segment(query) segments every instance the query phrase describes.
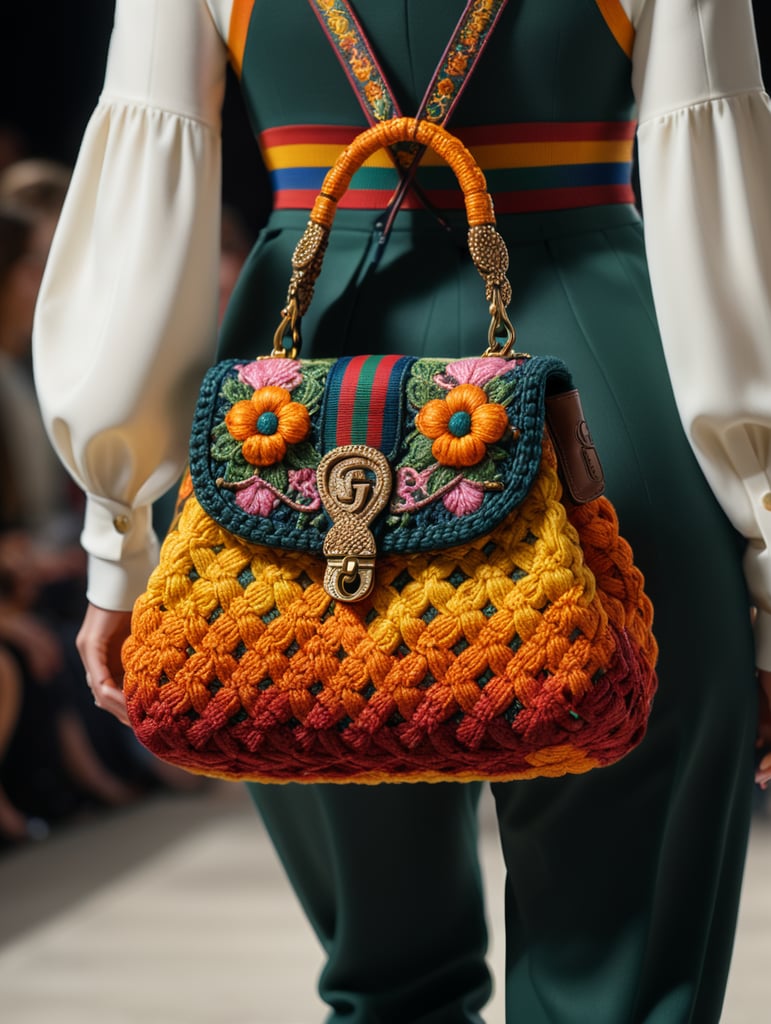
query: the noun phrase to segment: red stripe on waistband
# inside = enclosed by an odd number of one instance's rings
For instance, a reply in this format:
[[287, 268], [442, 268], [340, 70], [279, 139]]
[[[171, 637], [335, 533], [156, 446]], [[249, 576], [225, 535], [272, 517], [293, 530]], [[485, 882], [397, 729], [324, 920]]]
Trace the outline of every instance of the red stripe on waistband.
[[[636, 121], [615, 121], [611, 122], [594, 121], [590, 122], [537, 122], [458, 127], [454, 132], [467, 146], [550, 141], [612, 141], [633, 139], [636, 131]], [[292, 125], [266, 129], [260, 133], [260, 143], [265, 149], [282, 145], [306, 145], [317, 143], [348, 145], [362, 129], [356, 126], [314, 125]]]
[[635, 121], [601, 122], [534, 122], [475, 126], [457, 129], [456, 134], [467, 146], [536, 142], [563, 141], [606, 141], [629, 140], [634, 138], [637, 126]]
[[259, 134], [259, 142], [265, 149], [281, 145], [292, 145], [297, 144], [304, 145], [316, 143], [347, 145], [364, 129], [356, 126], [312, 125], [292, 125], [266, 129]]
[[[555, 211], [578, 207], [617, 204], [635, 204], [635, 195], [631, 185], [600, 185], [493, 193], [495, 211], [500, 214]], [[391, 191], [362, 190], [346, 192], [337, 208], [378, 211], [383, 209], [392, 195]], [[274, 209], [280, 210], [291, 209], [311, 210], [318, 192], [311, 190], [282, 190], [275, 195]], [[463, 197], [459, 190], [430, 190], [425, 194], [437, 208], [447, 210], [463, 210]], [[413, 210], [422, 208], [415, 196], [407, 196], [402, 205], [403, 209]]]

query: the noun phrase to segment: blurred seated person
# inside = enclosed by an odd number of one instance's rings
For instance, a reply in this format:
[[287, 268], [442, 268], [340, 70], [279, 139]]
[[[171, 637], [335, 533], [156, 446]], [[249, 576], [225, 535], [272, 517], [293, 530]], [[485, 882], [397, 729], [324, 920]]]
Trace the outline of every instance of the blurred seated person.
[[[90, 702], [82, 681], [82, 667], [75, 648], [75, 634], [85, 606], [85, 557], [77, 540], [82, 512], [79, 497], [55, 456], [42, 424], [31, 380], [29, 350], [34, 305], [65, 183], [60, 177], [32, 189], [29, 175], [8, 178], [8, 171], [0, 180], [0, 247], [0, 597], [0, 837], [10, 840], [27, 837], [30, 818], [65, 819], [86, 804], [120, 806], [161, 782], [172, 783], [125, 728], [106, 719]], [[9, 193], [8, 182], [20, 187], [21, 199]]]

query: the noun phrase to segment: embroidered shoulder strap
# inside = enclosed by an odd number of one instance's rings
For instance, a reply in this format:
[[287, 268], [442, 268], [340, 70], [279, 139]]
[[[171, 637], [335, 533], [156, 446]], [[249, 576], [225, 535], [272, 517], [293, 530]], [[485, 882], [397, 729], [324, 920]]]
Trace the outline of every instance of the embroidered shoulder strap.
[[[308, 0], [341, 64], [370, 125], [402, 116], [402, 112], [363, 28], [347, 0]], [[416, 118], [445, 126], [456, 106], [508, 0], [467, 0], [457, 25], [442, 55], [417, 112]], [[388, 149], [401, 178], [400, 184], [389, 202], [380, 226], [380, 235], [374, 258], [375, 263], [383, 249], [395, 217], [408, 190], [412, 188], [422, 204], [447, 226], [413, 179], [426, 148], [414, 142], [398, 142]]]
[[[401, 111], [363, 28], [347, 0], [310, 0], [311, 5], [328, 37], [370, 124], [402, 116]], [[489, 39], [507, 0], [467, 0], [465, 7], [439, 62], [415, 117], [445, 126], [461, 95]]]

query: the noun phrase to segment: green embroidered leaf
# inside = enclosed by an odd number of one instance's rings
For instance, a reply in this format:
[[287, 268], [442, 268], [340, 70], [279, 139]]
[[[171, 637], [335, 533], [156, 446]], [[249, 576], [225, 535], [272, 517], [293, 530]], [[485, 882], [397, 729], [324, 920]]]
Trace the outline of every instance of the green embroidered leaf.
[[320, 457], [314, 446], [309, 442], [302, 442], [295, 445], [289, 445], [283, 461], [285, 466], [291, 469], [317, 468], [320, 461]]
[[330, 359], [311, 361], [304, 361], [302, 365], [303, 378], [301, 383], [292, 394], [292, 400], [305, 405], [311, 415], [315, 415], [319, 410], [323, 396], [325, 383], [329, 370], [334, 361]]
[[262, 468], [260, 472], [261, 477], [275, 488], [282, 493], [286, 492], [288, 488], [288, 473], [282, 462], [275, 465]]
[[496, 478], [496, 470], [494, 462], [491, 458], [487, 457], [475, 465], [464, 469], [464, 476], [469, 480], [480, 482], [491, 481]]
[[224, 479], [229, 482], [238, 482], [249, 479], [256, 474], [256, 467], [246, 461], [239, 452], [233, 459], [228, 462], [224, 475]]
[[212, 431], [213, 443], [210, 449], [211, 456], [216, 460], [223, 462], [228, 462], [240, 452], [241, 443], [231, 436], [224, 424], [220, 424]]
[[315, 529], [319, 531], [325, 530], [327, 526], [327, 519], [325, 515], [321, 514], [314, 517], [311, 521], [311, 526]]
[[406, 388], [407, 401], [416, 409], [420, 409], [430, 400], [444, 397], [446, 391], [440, 388], [433, 380], [434, 376], [444, 370], [446, 361], [437, 359], [421, 359], [411, 366], [409, 379]]
[[458, 475], [458, 471], [452, 467], [438, 466], [436, 470], [429, 476], [426, 488], [429, 495], [433, 495], [440, 489], [448, 484]]
[[433, 441], [418, 431], [414, 431], [406, 437], [406, 454], [399, 464], [399, 468], [410, 466], [419, 471], [425, 469], [435, 461], [432, 452]]
[[505, 461], [509, 456], [509, 453], [499, 445], [490, 445], [488, 448], [488, 456], [495, 462]]
[[223, 383], [222, 394], [231, 404], [244, 400], [249, 400], [254, 392], [253, 388], [236, 377], [227, 377]]
[[509, 404], [515, 394], [517, 386], [516, 379], [508, 380], [504, 377], [494, 377], [484, 386], [490, 402], [497, 403], [505, 406]]

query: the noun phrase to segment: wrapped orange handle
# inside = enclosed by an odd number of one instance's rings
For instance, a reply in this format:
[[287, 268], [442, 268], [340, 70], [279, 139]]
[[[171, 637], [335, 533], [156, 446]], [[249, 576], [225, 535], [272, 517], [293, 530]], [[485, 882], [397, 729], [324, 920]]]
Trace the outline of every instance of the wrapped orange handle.
[[326, 176], [311, 213], [311, 220], [329, 230], [334, 219], [337, 203], [346, 191], [354, 174], [368, 158], [380, 149], [399, 142], [415, 142], [430, 148], [446, 161], [455, 174], [463, 192], [468, 224], [472, 226], [495, 223], [493, 206], [484, 175], [469, 151], [457, 138], [438, 125], [427, 121], [408, 117], [401, 117], [379, 123], [361, 133], [340, 155]]
[[[359, 134], [339, 156], [326, 175], [321, 190], [314, 203], [308, 225], [293, 254], [291, 278], [281, 321], [274, 336], [273, 355], [297, 357], [301, 346], [300, 321], [309, 306], [321, 267], [338, 202], [348, 188], [354, 174], [373, 153], [398, 142], [413, 142], [430, 148], [446, 161], [455, 174], [463, 193], [468, 225], [468, 243], [472, 260], [485, 282], [485, 295], [490, 306], [491, 318], [487, 355], [508, 352], [513, 344], [514, 332], [505, 310], [511, 298], [511, 287], [507, 278], [508, 254], [504, 241], [496, 230], [494, 210], [484, 175], [472, 155], [458, 139], [437, 124], [415, 118], [402, 117], [379, 123]], [[291, 333], [291, 345], [287, 346], [286, 337]]]

